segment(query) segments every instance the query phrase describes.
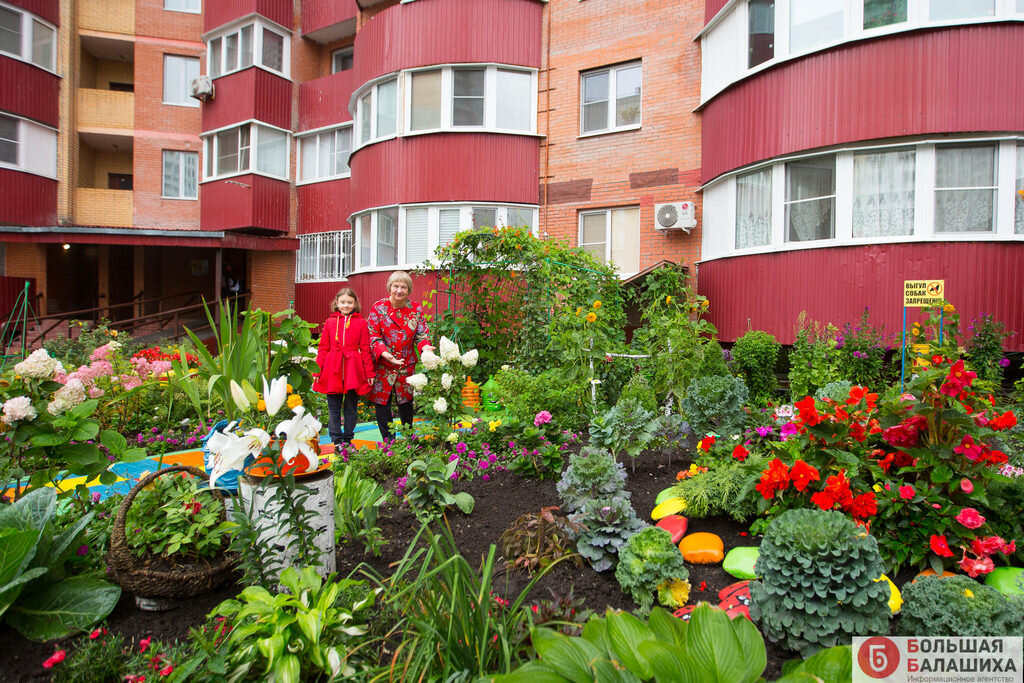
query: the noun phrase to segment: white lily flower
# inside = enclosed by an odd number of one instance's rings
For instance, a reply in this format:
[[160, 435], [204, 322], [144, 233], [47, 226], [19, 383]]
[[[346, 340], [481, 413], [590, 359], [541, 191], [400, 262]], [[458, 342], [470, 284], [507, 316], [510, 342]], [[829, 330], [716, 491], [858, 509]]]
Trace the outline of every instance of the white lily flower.
[[454, 377], [448, 373], [444, 373], [441, 378], [441, 382], [443, 389], [447, 390], [451, 387]]
[[294, 410], [294, 417], [279, 424], [274, 432], [278, 435], [285, 434], [285, 441], [281, 450], [281, 456], [285, 463], [290, 463], [300, 452], [305, 455], [310, 464], [310, 472], [319, 465], [319, 452], [315, 451], [308, 442], [319, 435], [322, 425], [318, 420], [311, 415], [307, 415], [303, 406], [297, 406]]
[[426, 350], [421, 355], [421, 362], [427, 370], [434, 370], [445, 362], [443, 359], [432, 351]]
[[285, 403], [287, 399], [287, 378], [283, 376], [272, 380], [269, 385], [265, 376], [263, 378], [263, 392], [267, 415], [273, 417]]
[[223, 431], [214, 433], [207, 441], [206, 447], [212, 454], [212, 468], [210, 474], [210, 488], [214, 488], [218, 478], [230, 470], [237, 470], [242, 468], [247, 457], [261, 452], [268, 444], [271, 436], [263, 430], [258, 428], [250, 429], [240, 436], [230, 430], [238, 423], [232, 423]]
[[477, 349], [472, 349], [466, 353], [461, 356], [461, 362], [464, 367], [472, 367], [476, 366], [479, 357], [479, 353]]
[[250, 408], [250, 403], [242, 387], [233, 379], [230, 382], [230, 392], [233, 400], [239, 410], [245, 412]]
[[438, 414], [446, 412], [448, 405], [446, 399], [442, 397], [438, 397], [433, 404], [433, 408]]
[[461, 356], [458, 346], [446, 337], [442, 336], [439, 344], [440, 356], [445, 362], [455, 360], [460, 360]]
[[424, 387], [428, 384], [428, 379], [426, 375], [422, 373], [417, 373], [406, 378], [406, 383], [417, 391], [422, 391]]

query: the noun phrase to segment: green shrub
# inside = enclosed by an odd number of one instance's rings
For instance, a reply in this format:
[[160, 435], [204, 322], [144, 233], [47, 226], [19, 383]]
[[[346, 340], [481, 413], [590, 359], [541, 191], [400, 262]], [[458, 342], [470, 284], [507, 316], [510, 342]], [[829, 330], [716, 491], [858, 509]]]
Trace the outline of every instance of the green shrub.
[[660, 603], [675, 606], [665, 590], [671, 582], [688, 582], [689, 575], [678, 547], [672, 541], [670, 533], [658, 527], [648, 527], [631, 536], [624, 547], [619, 552], [619, 561], [615, 575], [624, 592], [628, 593], [639, 606], [639, 612], [646, 615], [651, 611], [654, 593], [658, 593]]
[[602, 572], [612, 567], [620, 549], [632, 535], [646, 526], [644, 522], [637, 517], [635, 511], [626, 498], [619, 497], [612, 499], [588, 499], [576, 514], [570, 515], [570, 520], [582, 527], [576, 534], [576, 549], [588, 562], [595, 571]]
[[682, 411], [695, 435], [701, 435], [713, 432], [722, 435], [741, 433], [746, 419], [746, 414], [743, 409], [748, 399], [748, 389], [743, 379], [730, 376], [713, 376], [694, 379], [689, 385], [686, 398], [682, 402]]
[[703, 359], [700, 371], [699, 376], [727, 376], [731, 375], [726, 363], [725, 354], [720, 344], [717, 340], [711, 340], [705, 345]]
[[362, 543], [365, 552], [371, 552], [376, 556], [380, 556], [380, 547], [386, 543], [382, 530], [376, 524], [380, 508], [388, 500], [388, 494], [380, 484], [372, 479], [359, 476], [350, 465], [345, 464], [342, 468], [341, 475], [334, 478], [335, 531], [336, 541], [345, 537]]
[[[992, 529], [998, 529], [1006, 539], [1024, 539], [1024, 517], [1020, 512], [1024, 507], [1024, 476], [1009, 477], [995, 476], [989, 484], [987, 494], [991, 504], [988, 508], [987, 520]], [[1018, 542], [1012, 562], [1017, 566], [1024, 566], [1024, 543]]]
[[761, 455], [751, 454], [742, 462], [732, 459], [710, 463], [708, 471], [681, 480], [674, 485], [675, 495], [684, 499], [687, 505], [685, 515], [692, 518], [703, 518], [721, 515], [728, 515], [740, 522], [757, 515], [757, 498], [751, 494], [766, 465], [765, 460]]
[[636, 372], [626, 383], [619, 396], [617, 402], [621, 403], [625, 401], [636, 401], [646, 410], [652, 412], [657, 412], [657, 401], [650, 383], [644, 372]]
[[850, 389], [853, 387], [853, 383], [847, 380], [838, 380], [840, 381], [830, 382], [815, 392], [815, 398], [819, 400], [830, 399], [839, 403], [843, 403], [849, 396]]
[[836, 348], [837, 329], [831, 324], [827, 325], [807, 320], [806, 311], [802, 311], [798, 317], [795, 339], [788, 356], [790, 368], [788, 373], [791, 395], [795, 401], [809, 395], [813, 395], [817, 390], [838, 378], [838, 354]]
[[1009, 362], [1004, 360], [1003, 342], [1012, 335], [1006, 331], [1004, 322], [996, 320], [991, 314], [983, 314], [979, 318], [972, 320], [967, 329], [970, 336], [965, 345], [966, 358], [978, 374], [978, 378], [993, 381], [997, 383], [1002, 382], [1003, 368], [999, 362]]
[[768, 639], [787, 649], [799, 651], [805, 658], [819, 649], [849, 643], [853, 635], [887, 633], [890, 614], [888, 584], [874, 580], [882, 575], [883, 567], [875, 539], [838, 511], [798, 509], [785, 512], [770, 524], [760, 546], [756, 570], [763, 580], [750, 583], [751, 616]]
[[758, 330], [750, 330], [736, 340], [732, 348], [732, 357], [734, 365], [740, 372], [752, 397], [757, 400], [764, 400], [770, 397], [776, 386], [774, 370], [781, 346], [771, 334]]
[[903, 601], [899, 631], [907, 635], [952, 636], [1024, 636], [1024, 598], [1009, 599], [993, 588], [961, 575], [942, 578], [936, 576], [922, 577], [904, 587], [902, 594]]
[[572, 513], [580, 509], [587, 500], [619, 498], [629, 500], [631, 493], [625, 490], [626, 476], [624, 465], [617, 462], [606, 450], [592, 447], [584, 447], [579, 454], [571, 456], [569, 463], [556, 487], [564, 509]]
[[872, 325], [869, 320], [869, 310], [866, 306], [856, 326], [846, 323], [837, 339], [837, 370], [839, 377], [850, 381], [856, 385], [871, 387], [881, 386], [885, 368], [884, 364], [887, 348], [886, 341], [881, 329]]
[[500, 401], [510, 418], [526, 423], [532, 423], [535, 415], [541, 410], [547, 410], [558, 419], [559, 423], [568, 429], [578, 428], [588, 420], [589, 403], [583, 400], [587, 388], [581, 383], [567, 382], [558, 372], [551, 370], [535, 375], [517, 369], [512, 368], [501, 370], [493, 376], [499, 387]]

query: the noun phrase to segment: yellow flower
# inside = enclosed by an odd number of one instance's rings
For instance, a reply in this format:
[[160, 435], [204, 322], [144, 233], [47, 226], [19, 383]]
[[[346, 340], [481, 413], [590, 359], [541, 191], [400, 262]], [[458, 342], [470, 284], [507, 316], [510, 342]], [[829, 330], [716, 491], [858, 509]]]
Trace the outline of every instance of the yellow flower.
[[580, 315], [582, 308], [580, 307], [579, 306], [576, 310], [576, 314], [577, 316]]
[[293, 410], [297, 407], [302, 405], [302, 401], [301, 397], [297, 394], [292, 394], [288, 396], [287, 403], [288, 408]]
[[593, 308], [596, 310], [598, 309], [602, 306], [602, 302], [600, 300], [596, 300], [593, 304]]
[[701, 307], [704, 308], [708, 308], [709, 306], [709, 301], [707, 300], [703, 300], [701, 303]]
[[288, 384], [286, 386], [286, 392], [287, 394], [291, 394], [293, 393], [293, 389], [292, 385]]
[[585, 318], [587, 322], [592, 322], [596, 321], [597, 317], [597, 315], [593, 312], [589, 312]]
[[261, 412], [265, 411], [266, 409], [266, 404], [264, 400], [263, 399], [259, 399], [257, 403], [257, 410]]
[[499, 418], [499, 420], [489, 422], [489, 429], [491, 432], [495, 432], [497, 428], [501, 426], [502, 422]]
[[943, 312], [948, 315], [953, 314], [955, 311], [955, 307], [951, 304], [946, 304], [943, 308]]
[[665, 299], [665, 304], [667, 305], [671, 304], [672, 300], [672, 296], [668, 295]]
[[969, 589], [965, 589], [964, 591], [964, 595], [969, 598], [973, 598], [974, 597], [974, 593]]
[[117, 337], [118, 335], [118, 331], [116, 330], [112, 330], [108, 332], [110, 336]]

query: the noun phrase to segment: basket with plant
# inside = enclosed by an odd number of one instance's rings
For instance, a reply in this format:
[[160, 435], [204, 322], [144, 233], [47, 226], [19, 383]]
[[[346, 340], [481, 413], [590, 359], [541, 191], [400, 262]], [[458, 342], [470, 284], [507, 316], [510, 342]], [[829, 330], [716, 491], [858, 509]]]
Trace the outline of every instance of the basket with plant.
[[[229, 540], [223, 495], [217, 489], [199, 488], [198, 481], [209, 479], [204, 472], [191, 466], [176, 465], [153, 472], [141, 478], [122, 501], [115, 520], [107, 560], [109, 577], [124, 589], [144, 598], [184, 599], [212, 590], [227, 581], [235, 559], [227, 550]], [[179, 476], [164, 476], [181, 472]]]

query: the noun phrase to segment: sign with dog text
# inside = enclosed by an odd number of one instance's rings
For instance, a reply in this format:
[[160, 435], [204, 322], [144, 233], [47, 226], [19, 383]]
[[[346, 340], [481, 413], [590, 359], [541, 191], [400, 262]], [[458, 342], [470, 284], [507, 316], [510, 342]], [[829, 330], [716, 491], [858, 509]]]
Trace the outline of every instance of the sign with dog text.
[[925, 307], [940, 304], [946, 299], [944, 280], [904, 280], [904, 307]]

